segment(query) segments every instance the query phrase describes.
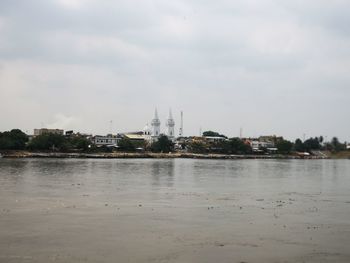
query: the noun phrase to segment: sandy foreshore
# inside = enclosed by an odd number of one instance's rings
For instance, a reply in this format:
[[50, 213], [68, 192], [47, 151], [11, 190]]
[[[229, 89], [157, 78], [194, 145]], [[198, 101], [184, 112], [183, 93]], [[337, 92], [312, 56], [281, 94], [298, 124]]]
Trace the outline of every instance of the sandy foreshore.
[[303, 159], [327, 159], [326, 157], [312, 156], [305, 157], [301, 157], [296, 155], [282, 155], [278, 154], [272, 155], [242, 155], [220, 154], [207, 154], [185, 153], [181, 152], [169, 153], [154, 153], [150, 152], [136, 153], [124, 152], [102, 153], [75, 153], [53, 152], [41, 152], [19, 151], [8, 151], [0, 153], [3, 158], [103, 158], [107, 159], [136, 158], [178, 158], [201, 159]]

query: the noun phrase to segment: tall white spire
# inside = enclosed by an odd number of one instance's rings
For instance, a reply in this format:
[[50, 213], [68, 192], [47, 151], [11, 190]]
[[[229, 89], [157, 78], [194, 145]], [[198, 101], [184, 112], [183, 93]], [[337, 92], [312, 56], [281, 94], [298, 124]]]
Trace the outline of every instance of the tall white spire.
[[159, 137], [160, 133], [160, 125], [161, 123], [159, 119], [157, 109], [155, 109], [155, 112], [154, 117], [151, 122], [152, 130], [152, 137], [157, 138]]
[[170, 139], [174, 139], [175, 131], [174, 133], [175, 122], [172, 116], [172, 112], [170, 108], [169, 112], [169, 116], [167, 120], [166, 125], [168, 128], [167, 135], [169, 138]]

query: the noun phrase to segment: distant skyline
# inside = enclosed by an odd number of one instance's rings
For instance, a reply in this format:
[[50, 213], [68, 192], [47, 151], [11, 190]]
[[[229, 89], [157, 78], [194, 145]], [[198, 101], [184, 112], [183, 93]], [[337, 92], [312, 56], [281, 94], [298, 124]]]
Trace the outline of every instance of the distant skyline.
[[184, 111], [184, 135], [198, 135], [200, 130], [214, 130], [231, 137], [238, 137], [243, 127], [243, 136], [280, 135], [291, 140], [312, 136], [337, 137], [342, 141], [350, 141], [349, 101], [350, 97], [350, 15], [350, 1], [302, 0], [230, 0], [208, 1], [190, 0], [166, 1], [162, 0], [108, 1], [86, 0], [1, 0], [0, 8], [0, 131], [19, 128], [32, 134], [34, 128], [46, 127], [100, 134], [110, 133], [112, 119], [114, 132], [120, 132], [140, 130], [153, 119], [154, 109], [158, 109], [163, 132], [170, 107], [176, 123], [175, 129], [177, 134], [180, 126], [180, 111]]

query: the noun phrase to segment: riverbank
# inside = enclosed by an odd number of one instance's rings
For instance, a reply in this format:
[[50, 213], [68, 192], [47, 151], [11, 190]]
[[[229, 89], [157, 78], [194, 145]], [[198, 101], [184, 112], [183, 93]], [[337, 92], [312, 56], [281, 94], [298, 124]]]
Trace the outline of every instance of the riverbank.
[[51, 152], [41, 152], [19, 151], [8, 151], [0, 153], [3, 158], [101, 158], [110, 159], [133, 158], [178, 158], [201, 159], [303, 159], [327, 159], [326, 157], [314, 156], [310, 156], [302, 157], [295, 155], [238, 155], [216, 154], [206, 154], [184, 153], [153, 153], [149, 152], [139, 153], [115, 152], [111, 153], [73, 153]]

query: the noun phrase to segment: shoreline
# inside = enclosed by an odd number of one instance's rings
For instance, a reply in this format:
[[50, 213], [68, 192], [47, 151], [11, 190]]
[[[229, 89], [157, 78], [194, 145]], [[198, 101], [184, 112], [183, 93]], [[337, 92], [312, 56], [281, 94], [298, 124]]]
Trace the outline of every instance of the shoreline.
[[274, 155], [240, 155], [218, 154], [207, 154], [185, 153], [153, 153], [149, 152], [141, 153], [129, 153], [125, 152], [109, 153], [74, 153], [52, 152], [40, 152], [18, 151], [9, 151], [0, 153], [2, 158], [64, 158], [87, 159], [134, 159], [138, 158], [143, 159], [174, 159], [178, 158], [189, 159], [228, 159], [232, 160], [239, 159], [331, 159], [330, 157], [326, 157], [314, 156], [303, 157], [295, 155], [282, 155], [278, 154]]

